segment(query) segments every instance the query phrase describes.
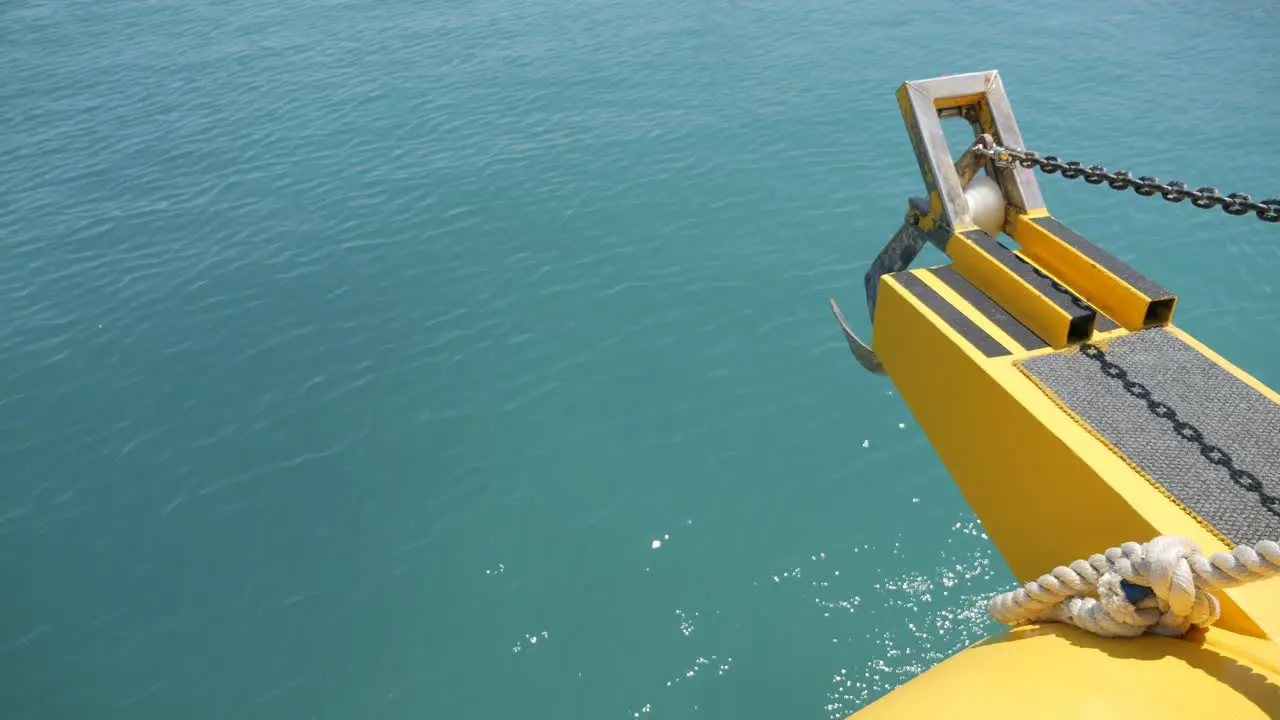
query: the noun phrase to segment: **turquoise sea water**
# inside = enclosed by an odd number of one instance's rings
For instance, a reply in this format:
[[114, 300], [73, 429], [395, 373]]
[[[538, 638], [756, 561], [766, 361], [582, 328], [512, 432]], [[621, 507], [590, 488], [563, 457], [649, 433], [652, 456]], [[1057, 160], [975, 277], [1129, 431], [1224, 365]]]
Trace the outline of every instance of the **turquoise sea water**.
[[[856, 368], [824, 303], [834, 294], [862, 331], [861, 275], [921, 186], [892, 93], [903, 80], [999, 68], [1029, 145], [1045, 152], [1265, 197], [1278, 195], [1276, 16], [1265, 2], [902, 3], [473, 0], [268, 2], [10, 0], [0, 6], [0, 681], [0, 714], [7, 718], [841, 718], [992, 630], [982, 601], [1013, 581], [890, 384]], [[1272, 386], [1280, 385], [1280, 228], [1042, 176], [1054, 214], [1179, 293], [1178, 323]]]

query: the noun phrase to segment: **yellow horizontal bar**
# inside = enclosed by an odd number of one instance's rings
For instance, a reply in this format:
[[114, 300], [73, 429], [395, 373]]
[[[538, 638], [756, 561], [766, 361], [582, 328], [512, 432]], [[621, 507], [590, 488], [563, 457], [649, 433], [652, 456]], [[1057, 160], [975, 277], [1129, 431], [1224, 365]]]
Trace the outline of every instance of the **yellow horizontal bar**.
[[1038, 289], [1037, 284], [1047, 284], [1034, 276], [1029, 266], [1017, 260], [1012, 253], [995, 243], [994, 239], [979, 230], [952, 234], [946, 249], [957, 271], [1052, 347], [1058, 349], [1089, 339], [1092, 335], [1096, 314], [1093, 310], [1066, 309], [1064, 299], [1051, 297]]
[[1039, 214], [1013, 214], [1011, 234], [1020, 247], [1023, 255], [1077, 291], [1086, 300], [1128, 330], [1169, 324], [1177, 298], [1163, 288], [1156, 285], [1113, 256], [1072, 231], [1047, 213]]
[[985, 93], [980, 93], [976, 94], [963, 95], [948, 97], [934, 98], [933, 102], [936, 109], [941, 110], [970, 105], [975, 105], [985, 97]]

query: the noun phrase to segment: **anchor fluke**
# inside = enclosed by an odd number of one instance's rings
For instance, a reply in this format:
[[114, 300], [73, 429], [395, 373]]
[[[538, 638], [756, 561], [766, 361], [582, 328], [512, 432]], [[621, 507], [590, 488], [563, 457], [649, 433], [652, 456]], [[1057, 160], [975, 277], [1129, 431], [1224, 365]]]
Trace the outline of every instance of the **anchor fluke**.
[[875, 374], [885, 375], [886, 373], [882, 365], [872, 349], [855, 334], [848, 325], [840, 309], [835, 300], [831, 298], [830, 303], [831, 309], [842, 329], [853, 356], [863, 368]]

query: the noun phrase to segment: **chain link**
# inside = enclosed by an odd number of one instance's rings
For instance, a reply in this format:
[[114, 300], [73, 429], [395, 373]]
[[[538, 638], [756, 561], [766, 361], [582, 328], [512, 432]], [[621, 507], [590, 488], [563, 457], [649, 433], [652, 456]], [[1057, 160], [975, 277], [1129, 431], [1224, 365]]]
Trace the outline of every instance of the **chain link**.
[[1236, 465], [1233, 457], [1225, 450], [1208, 442], [1202, 430], [1180, 417], [1170, 405], [1155, 398], [1148, 387], [1130, 377], [1127, 370], [1109, 359], [1102, 348], [1092, 343], [1085, 343], [1080, 346], [1080, 352], [1086, 357], [1098, 363], [1103, 375], [1119, 381], [1126, 392], [1146, 405], [1149, 413], [1170, 423], [1174, 433], [1184, 440], [1197, 446], [1200, 454], [1207, 462], [1226, 471], [1231, 481], [1243, 490], [1257, 495], [1258, 501], [1265, 511], [1280, 518], [1280, 498], [1267, 492], [1259, 478], [1253, 473]]
[[1122, 170], [1112, 172], [1099, 165], [1084, 167], [1079, 161], [1062, 161], [1056, 156], [1041, 156], [1034, 151], [996, 146], [986, 147], [980, 145], [973, 148], [975, 152], [993, 159], [998, 166], [1007, 168], [1016, 166], [1039, 169], [1047, 174], [1059, 173], [1069, 179], [1083, 178], [1088, 184], [1097, 185], [1105, 183], [1113, 189], [1122, 191], [1130, 189], [1142, 196], [1161, 195], [1167, 202], [1178, 203], [1189, 198], [1194, 206], [1203, 209], [1219, 207], [1229, 215], [1242, 216], [1252, 212], [1261, 220], [1272, 223], [1280, 222], [1280, 197], [1256, 201], [1250, 195], [1243, 193], [1222, 194], [1216, 187], [1204, 186], [1191, 190], [1186, 183], [1178, 181], [1162, 182], [1157, 177], [1145, 176], [1134, 178], [1130, 172]]

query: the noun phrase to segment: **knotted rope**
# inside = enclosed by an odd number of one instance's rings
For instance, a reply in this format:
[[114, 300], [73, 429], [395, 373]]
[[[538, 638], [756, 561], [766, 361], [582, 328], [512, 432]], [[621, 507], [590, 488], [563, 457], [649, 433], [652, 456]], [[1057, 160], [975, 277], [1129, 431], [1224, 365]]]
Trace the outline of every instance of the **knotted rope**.
[[1039, 622], [1066, 622], [1099, 635], [1109, 637], [1134, 637], [1148, 632], [1181, 637], [1192, 625], [1205, 626], [1215, 623], [1220, 615], [1219, 601], [1210, 591], [1225, 589], [1280, 575], [1280, 545], [1267, 539], [1252, 547], [1238, 544], [1231, 553], [1219, 552], [1206, 558], [1194, 543], [1182, 537], [1163, 535], [1143, 544], [1131, 542], [1056, 569], [1019, 589], [1005, 593], [991, 600], [990, 615], [997, 621], [1010, 626]]

